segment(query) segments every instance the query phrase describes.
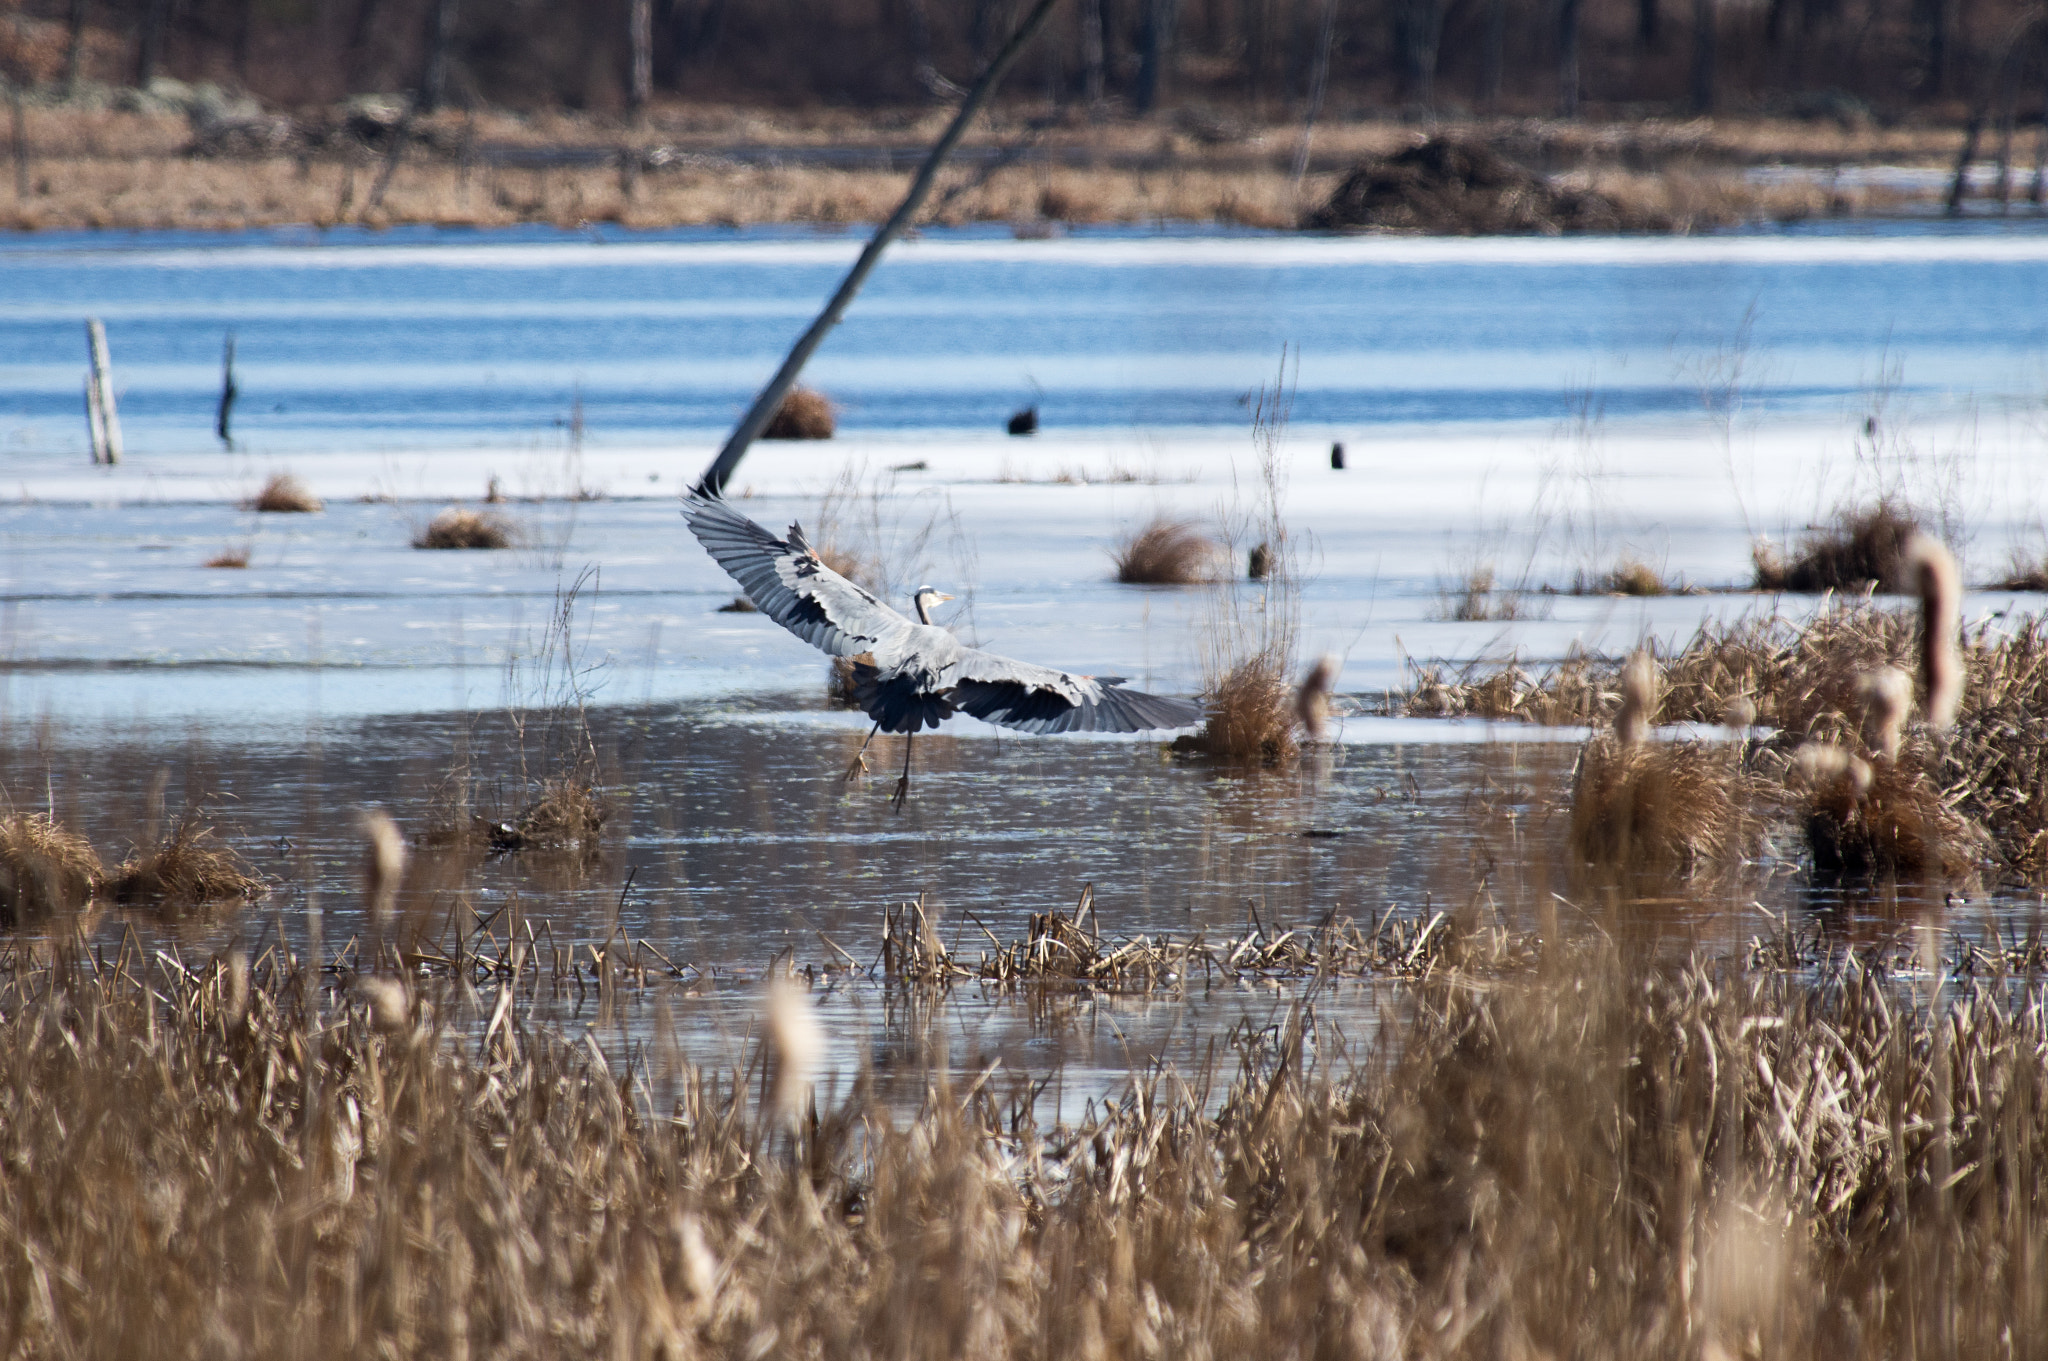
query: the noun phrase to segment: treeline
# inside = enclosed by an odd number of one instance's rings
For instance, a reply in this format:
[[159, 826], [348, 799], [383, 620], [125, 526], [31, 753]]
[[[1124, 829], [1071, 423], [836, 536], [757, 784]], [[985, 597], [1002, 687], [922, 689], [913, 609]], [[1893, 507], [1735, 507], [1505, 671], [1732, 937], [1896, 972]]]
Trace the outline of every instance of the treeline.
[[[1014, 86], [1059, 101], [1135, 113], [1193, 101], [1270, 117], [1325, 97], [1332, 112], [1671, 113], [1735, 110], [1790, 114], [1957, 115], [1995, 100], [2031, 112], [2048, 100], [2048, 25], [2041, 0], [1070, 0]], [[17, 0], [0, 18], [0, 56], [16, 81], [145, 84], [155, 75], [230, 81], [283, 106], [329, 101], [357, 92], [417, 90], [429, 101], [616, 111], [671, 97], [767, 105], [898, 105], [947, 96], [1005, 36], [1024, 0], [228, 0]]]

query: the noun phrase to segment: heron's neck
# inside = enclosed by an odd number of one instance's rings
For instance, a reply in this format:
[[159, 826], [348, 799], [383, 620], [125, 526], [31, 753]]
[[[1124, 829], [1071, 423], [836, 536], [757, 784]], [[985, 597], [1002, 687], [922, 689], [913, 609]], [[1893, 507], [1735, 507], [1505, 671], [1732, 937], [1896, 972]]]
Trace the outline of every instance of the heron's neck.
[[920, 623], [927, 626], [932, 624], [925, 603], [924, 597], [921, 593], [914, 597], [914, 606]]

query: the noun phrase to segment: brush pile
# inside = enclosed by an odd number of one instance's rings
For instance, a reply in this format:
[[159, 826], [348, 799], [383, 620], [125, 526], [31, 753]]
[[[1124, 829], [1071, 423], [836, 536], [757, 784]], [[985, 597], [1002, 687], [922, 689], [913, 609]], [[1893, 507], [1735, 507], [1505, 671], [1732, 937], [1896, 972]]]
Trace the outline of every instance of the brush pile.
[[1150, 1070], [1072, 1124], [1040, 1124], [1042, 1085], [995, 1070], [904, 1113], [874, 1101], [865, 1074], [837, 1100], [690, 1067], [651, 1045], [615, 1057], [523, 1022], [515, 1005], [481, 1037], [440, 1028], [463, 1007], [433, 982], [312, 992], [300, 962], [279, 950], [186, 964], [136, 951], [104, 964], [83, 950], [38, 969], [15, 960], [0, 995], [0, 1348], [44, 1357], [593, 1355], [1020, 1356], [2000, 1355], [2048, 1325], [2040, 1169], [2048, 1164], [2048, 1031], [2032, 997], [1963, 979], [1948, 1006], [1920, 1006], [1864, 960], [1833, 960], [1815, 980], [1738, 960], [1647, 967], [1613, 944], [1554, 942], [1534, 975], [1495, 981], [1451, 969], [1424, 983], [1363, 1065], [1309, 1007], [1235, 1041], [1211, 1071]]
[[1358, 163], [1322, 206], [1306, 215], [1303, 226], [1323, 230], [1375, 229], [1449, 235], [1600, 233], [1672, 230], [1671, 220], [1589, 190], [1561, 189], [1476, 140], [1446, 134], [1385, 157], [1372, 157]]

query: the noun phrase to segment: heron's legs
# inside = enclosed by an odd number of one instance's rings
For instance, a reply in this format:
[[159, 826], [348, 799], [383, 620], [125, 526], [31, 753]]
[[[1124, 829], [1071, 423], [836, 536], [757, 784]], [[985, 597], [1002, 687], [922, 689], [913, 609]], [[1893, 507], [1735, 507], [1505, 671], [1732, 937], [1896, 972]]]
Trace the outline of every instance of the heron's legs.
[[843, 778], [849, 782], [858, 774], [866, 774], [868, 769], [865, 759], [865, 752], [879, 728], [879, 721], [871, 729], [859, 750], [848, 767]]
[[897, 784], [892, 799], [892, 805], [896, 811], [900, 813], [909, 793], [912, 749], [915, 734], [906, 734], [904, 767], [902, 775]]

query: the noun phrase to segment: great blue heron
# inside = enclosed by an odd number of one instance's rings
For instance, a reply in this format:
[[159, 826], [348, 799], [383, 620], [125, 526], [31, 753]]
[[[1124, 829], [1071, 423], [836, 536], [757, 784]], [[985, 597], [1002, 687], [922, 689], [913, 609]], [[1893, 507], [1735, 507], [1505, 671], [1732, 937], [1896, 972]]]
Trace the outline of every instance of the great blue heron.
[[914, 595], [915, 623], [824, 564], [797, 524], [780, 541], [719, 498], [694, 495], [686, 501], [685, 521], [710, 554], [740, 585], [762, 613], [830, 656], [854, 658], [855, 699], [874, 722], [868, 741], [879, 731], [906, 735], [904, 770], [892, 800], [899, 809], [908, 792], [912, 738], [923, 727], [935, 728], [957, 710], [995, 724], [1034, 733], [1127, 732], [1181, 727], [1200, 721], [1203, 709], [1194, 701], [1161, 697], [1125, 688], [1120, 677], [1087, 677], [1015, 660], [961, 644], [950, 632], [931, 623], [929, 605], [952, 598], [924, 585]]

